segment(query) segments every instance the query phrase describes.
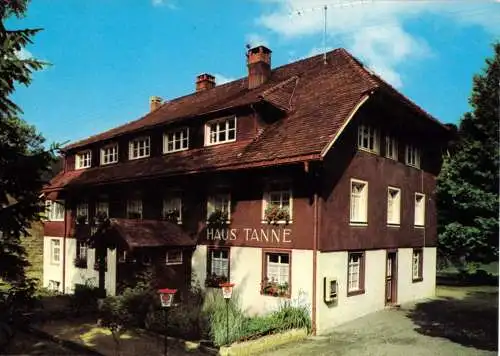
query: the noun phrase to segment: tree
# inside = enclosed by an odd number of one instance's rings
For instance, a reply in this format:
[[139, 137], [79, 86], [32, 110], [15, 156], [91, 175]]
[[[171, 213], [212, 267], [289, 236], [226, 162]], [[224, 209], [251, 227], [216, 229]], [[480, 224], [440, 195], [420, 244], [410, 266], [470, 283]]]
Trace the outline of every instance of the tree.
[[455, 263], [487, 263], [498, 260], [499, 234], [498, 216], [499, 198], [499, 144], [500, 96], [500, 42], [493, 45], [494, 57], [486, 59], [486, 67], [482, 74], [474, 76], [472, 93], [469, 102], [473, 111], [464, 114], [459, 124], [457, 138], [453, 143], [450, 156], [445, 157], [442, 170], [438, 178], [437, 193], [439, 248], [440, 253]]
[[19, 117], [23, 110], [11, 100], [11, 96], [17, 85], [22, 84], [28, 86], [31, 82], [32, 73], [43, 68], [45, 64], [33, 58], [21, 59], [19, 53], [40, 29], [7, 30], [3, 22], [10, 16], [22, 17], [27, 7], [28, 0], [1, 1], [0, 10], [0, 71], [1, 75], [0, 86], [0, 272], [0, 282], [10, 291], [2, 296], [10, 301], [12, 296], [28, 298], [33, 289], [33, 285], [25, 276], [24, 269], [28, 264], [25, 251], [20, 242], [21, 236], [26, 236], [31, 222], [40, 219], [41, 206], [40, 192], [44, 183], [41, 177], [48, 172], [53, 161], [55, 145], [50, 149], [44, 149], [44, 139], [38, 132]]

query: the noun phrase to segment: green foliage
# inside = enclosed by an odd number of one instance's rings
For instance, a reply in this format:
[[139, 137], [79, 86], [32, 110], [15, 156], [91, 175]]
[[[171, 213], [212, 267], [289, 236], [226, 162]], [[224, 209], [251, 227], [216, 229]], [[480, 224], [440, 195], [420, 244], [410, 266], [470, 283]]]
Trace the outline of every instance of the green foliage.
[[227, 225], [228, 217], [229, 219], [227, 212], [224, 211], [219, 209], [215, 209], [209, 216], [207, 220], [209, 226], [217, 228], [221, 228], [226, 226]]
[[498, 222], [499, 190], [499, 145], [498, 141], [499, 123], [499, 111], [500, 43], [495, 43], [494, 48], [494, 57], [486, 60], [487, 65], [483, 73], [474, 77], [472, 94], [469, 101], [474, 111], [465, 114], [460, 122], [456, 138], [453, 142], [451, 156], [445, 157], [442, 169], [438, 179], [437, 192], [439, 251], [444, 257], [458, 265], [473, 262], [487, 263], [498, 259], [499, 226]]
[[97, 310], [97, 302], [100, 295], [98, 288], [94, 286], [90, 280], [86, 280], [84, 284], [76, 284], [74, 292], [70, 297], [70, 305], [72, 309], [78, 316], [82, 311], [93, 312]]
[[266, 208], [265, 213], [265, 217], [268, 224], [276, 224], [281, 221], [284, 221], [287, 225], [290, 219], [290, 216], [288, 208], [280, 208], [279, 206], [275, 205], [270, 205]]

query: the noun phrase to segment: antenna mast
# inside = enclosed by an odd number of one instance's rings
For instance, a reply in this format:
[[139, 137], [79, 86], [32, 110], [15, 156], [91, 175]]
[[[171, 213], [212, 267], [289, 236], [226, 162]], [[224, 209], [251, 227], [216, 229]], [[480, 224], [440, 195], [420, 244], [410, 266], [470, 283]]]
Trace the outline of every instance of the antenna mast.
[[324, 61], [324, 64], [327, 64], [327, 51], [326, 44], [327, 26], [327, 6], [325, 3], [323, 10], [324, 8], [324, 26], [323, 41], [324, 53], [323, 57]]

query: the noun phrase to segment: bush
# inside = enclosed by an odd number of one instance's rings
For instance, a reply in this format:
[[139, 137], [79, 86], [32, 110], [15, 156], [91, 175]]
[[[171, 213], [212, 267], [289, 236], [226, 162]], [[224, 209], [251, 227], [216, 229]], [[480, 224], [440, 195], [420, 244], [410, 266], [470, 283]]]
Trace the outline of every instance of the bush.
[[99, 288], [95, 286], [87, 280], [84, 284], [75, 284], [74, 294], [70, 295], [70, 306], [76, 313], [78, 315], [84, 310], [93, 312], [97, 310], [97, 301], [100, 295]]

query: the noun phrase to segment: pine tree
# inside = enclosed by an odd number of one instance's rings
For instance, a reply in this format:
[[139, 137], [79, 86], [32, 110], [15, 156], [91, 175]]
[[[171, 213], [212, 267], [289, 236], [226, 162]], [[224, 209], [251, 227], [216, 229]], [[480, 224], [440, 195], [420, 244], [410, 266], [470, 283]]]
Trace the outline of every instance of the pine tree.
[[439, 251], [453, 262], [460, 264], [464, 262], [487, 263], [498, 260], [499, 234], [498, 214], [499, 200], [499, 152], [500, 88], [500, 42], [493, 45], [494, 57], [486, 59], [486, 67], [482, 74], [474, 76], [472, 93], [469, 102], [473, 110], [462, 117], [458, 130], [458, 138], [449, 157], [445, 157], [442, 170], [438, 178], [437, 195], [438, 217]]
[[36, 130], [21, 119], [22, 110], [12, 101], [11, 96], [16, 86], [20, 84], [28, 86], [31, 82], [32, 73], [43, 68], [44, 63], [35, 59], [21, 59], [19, 53], [28, 44], [39, 29], [10, 30], [5, 28], [4, 21], [11, 16], [22, 17], [26, 10], [27, 0], [1, 1], [0, 8], [0, 123], [0, 284], [10, 290], [8, 296], [29, 294], [33, 286], [25, 276], [24, 269], [28, 264], [25, 251], [21, 244], [21, 238], [27, 234], [31, 222], [40, 219], [41, 207], [40, 192], [43, 185], [42, 175], [48, 171], [53, 159], [53, 148], [48, 150], [44, 148], [44, 139]]

